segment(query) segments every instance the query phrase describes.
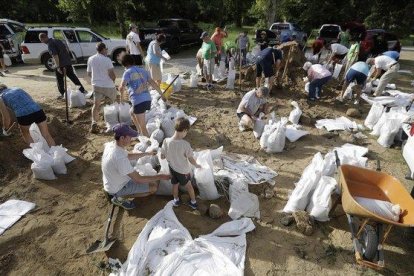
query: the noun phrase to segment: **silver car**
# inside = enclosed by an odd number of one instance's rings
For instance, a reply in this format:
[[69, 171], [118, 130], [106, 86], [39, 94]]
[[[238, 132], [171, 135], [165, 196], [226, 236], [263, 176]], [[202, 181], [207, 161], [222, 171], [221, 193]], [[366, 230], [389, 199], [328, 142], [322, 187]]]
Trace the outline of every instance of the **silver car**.
[[294, 40], [300, 44], [300, 45], [304, 45], [306, 43], [307, 39], [307, 35], [298, 25], [294, 23], [284, 22], [275, 22], [277, 23], [273, 23], [270, 27], [269, 30], [275, 33], [278, 41], [283, 42], [290, 41]]

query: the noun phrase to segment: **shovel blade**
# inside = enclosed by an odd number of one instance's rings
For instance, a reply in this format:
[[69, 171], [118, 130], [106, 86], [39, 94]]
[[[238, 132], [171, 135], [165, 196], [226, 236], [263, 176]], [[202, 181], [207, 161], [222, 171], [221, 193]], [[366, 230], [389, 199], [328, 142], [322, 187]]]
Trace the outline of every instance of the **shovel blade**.
[[114, 243], [115, 243], [116, 239], [112, 240], [108, 240], [104, 241], [97, 240], [86, 250], [86, 254], [90, 254], [100, 252], [104, 252], [109, 250]]

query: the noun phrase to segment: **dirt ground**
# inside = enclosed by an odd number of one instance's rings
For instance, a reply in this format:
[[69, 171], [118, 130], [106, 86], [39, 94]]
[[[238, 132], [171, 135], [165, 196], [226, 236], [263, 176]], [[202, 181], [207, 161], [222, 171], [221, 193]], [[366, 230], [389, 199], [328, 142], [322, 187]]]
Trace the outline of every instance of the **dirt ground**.
[[[116, 212], [112, 229], [117, 241], [107, 253], [86, 255], [85, 251], [92, 242], [103, 237], [104, 225], [109, 209], [109, 205], [102, 191], [102, 176], [100, 162], [104, 143], [111, 140], [111, 136], [103, 133], [96, 135], [88, 133], [90, 122], [90, 106], [69, 111], [74, 124], [68, 127], [64, 122], [64, 103], [55, 99], [58, 94], [53, 73], [47, 72], [40, 66], [17, 66], [10, 69], [11, 74], [0, 80], [10, 86], [18, 86], [29, 92], [43, 107], [49, 118], [50, 130], [57, 143], [66, 146], [77, 160], [68, 165], [68, 173], [54, 181], [41, 181], [33, 179], [30, 167], [31, 162], [23, 156], [22, 150], [26, 147], [17, 130], [13, 130], [13, 138], [0, 138], [0, 203], [12, 198], [35, 202], [37, 207], [0, 236], [0, 275], [104, 275], [109, 273], [99, 268], [99, 263], [110, 257], [125, 261], [129, 251], [146, 222], [169, 202], [169, 197], [154, 196], [135, 200], [137, 208], [129, 212], [121, 210]], [[211, 93], [201, 89], [190, 89], [186, 87], [172, 97], [171, 104], [198, 118], [188, 137], [194, 149], [216, 148], [223, 145], [226, 151], [251, 155], [277, 172], [274, 198], [266, 199], [260, 194], [264, 187], [254, 187], [253, 191], [259, 195], [261, 219], [255, 222], [256, 229], [247, 235], [248, 246], [246, 254], [245, 275], [364, 275], [385, 274], [412, 275], [414, 270], [413, 253], [414, 231], [400, 228], [392, 231], [385, 248], [386, 270], [379, 272], [356, 265], [349, 227], [342, 208], [338, 206], [330, 222], [316, 224], [313, 236], [305, 236], [299, 233], [294, 226], [286, 227], [280, 223], [281, 212], [295, 183], [316, 152], [325, 153], [334, 147], [353, 141], [349, 132], [330, 133], [314, 128], [315, 119], [333, 118], [343, 115], [352, 104], [340, 105], [333, 100], [335, 96], [332, 86], [324, 92], [321, 101], [310, 107], [306, 102], [302, 85], [287, 85], [275, 91], [270, 100], [276, 106], [277, 116], [287, 116], [291, 110], [290, 100], [298, 101], [304, 113], [303, 127], [311, 134], [293, 143], [286, 142], [285, 152], [278, 154], [267, 154], [260, 150], [259, 143], [250, 132], [239, 133], [235, 111], [243, 93], [219, 89]], [[413, 181], [404, 180], [404, 176], [408, 169], [401, 155], [401, 148], [384, 149], [365, 131], [370, 138], [363, 144], [369, 148], [369, 167], [374, 168], [377, 159], [381, 160], [383, 170], [399, 179], [410, 192]], [[226, 216], [217, 220], [204, 216], [183, 206], [176, 210], [177, 217], [194, 237], [211, 232], [221, 224], [231, 219]], [[403, 51], [401, 59], [402, 69], [414, 70], [414, 51]], [[410, 83], [414, 76], [401, 75], [396, 83], [404, 91], [412, 91]], [[362, 114], [361, 119], [352, 119], [362, 123], [370, 107], [363, 102], [359, 108]], [[86, 74], [84, 65], [75, 69], [84, 84]], [[224, 198], [214, 201], [227, 211], [229, 206]], [[118, 78], [122, 73], [122, 69], [117, 66], [116, 71]], [[244, 83], [242, 89], [245, 93], [250, 88]]]

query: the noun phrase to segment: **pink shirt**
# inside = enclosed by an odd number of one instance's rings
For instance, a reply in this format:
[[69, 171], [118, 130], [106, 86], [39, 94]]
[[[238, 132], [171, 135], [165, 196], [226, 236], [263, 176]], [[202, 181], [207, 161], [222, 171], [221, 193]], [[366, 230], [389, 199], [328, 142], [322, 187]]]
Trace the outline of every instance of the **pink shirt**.
[[227, 37], [227, 34], [224, 32], [216, 32], [211, 36], [211, 40], [216, 44], [218, 49], [216, 50], [221, 51], [222, 44], [223, 38]]
[[314, 80], [315, 79], [321, 79], [332, 75], [330, 71], [320, 64], [313, 64], [308, 70], [308, 77], [310, 81]]

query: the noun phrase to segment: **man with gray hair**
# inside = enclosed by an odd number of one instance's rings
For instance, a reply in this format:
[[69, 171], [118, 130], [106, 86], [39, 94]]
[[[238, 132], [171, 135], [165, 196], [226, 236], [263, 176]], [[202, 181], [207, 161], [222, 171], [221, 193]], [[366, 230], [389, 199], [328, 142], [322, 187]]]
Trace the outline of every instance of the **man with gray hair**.
[[267, 100], [268, 95], [269, 97], [269, 89], [266, 87], [261, 87], [253, 90], [245, 94], [242, 99], [238, 107], [237, 111], [237, 115], [239, 119], [239, 127], [240, 131], [244, 131], [247, 129], [252, 129], [256, 120], [258, 119], [260, 113], [262, 112], [266, 114], [270, 112]]
[[382, 55], [375, 58], [371, 58], [367, 59], [367, 65], [373, 65], [375, 70], [370, 78], [368, 82], [372, 81], [378, 78], [383, 70], [385, 73], [380, 77], [378, 85], [374, 93], [375, 96], [380, 96], [383, 92], [389, 82], [395, 77], [396, 77], [400, 68], [398, 61], [386, 55]]
[[129, 27], [130, 33], [127, 35], [126, 40], [126, 49], [127, 53], [131, 55], [133, 57], [135, 65], [140, 66], [144, 65], [143, 64], [143, 58], [142, 58], [145, 54], [140, 44], [141, 41], [139, 37], [138, 30], [137, 26], [134, 24], [130, 24]]

